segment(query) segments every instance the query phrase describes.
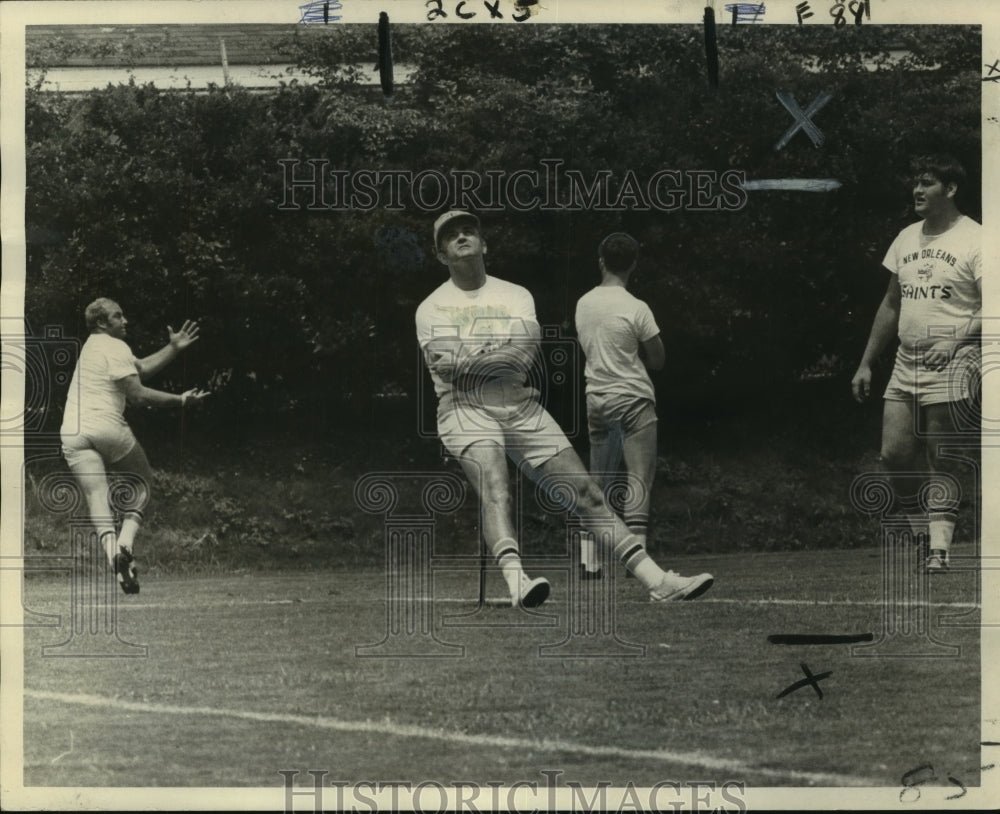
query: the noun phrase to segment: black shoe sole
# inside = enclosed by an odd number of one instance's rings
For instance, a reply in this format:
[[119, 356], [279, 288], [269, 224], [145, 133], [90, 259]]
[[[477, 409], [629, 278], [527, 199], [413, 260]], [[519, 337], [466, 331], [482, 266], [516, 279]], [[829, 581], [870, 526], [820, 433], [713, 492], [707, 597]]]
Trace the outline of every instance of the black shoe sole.
[[138, 594], [140, 591], [140, 587], [137, 577], [137, 573], [134, 567], [130, 567], [133, 561], [132, 558], [120, 553], [114, 556], [114, 570], [118, 578], [119, 583], [124, 593], [128, 595]]
[[690, 593], [683, 597], [683, 601], [688, 601], [696, 598], [702, 595], [710, 589], [714, 583], [714, 578], [710, 578], [696, 588]]
[[549, 595], [551, 586], [547, 583], [539, 583], [520, 599], [520, 603], [523, 608], [534, 608], [539, 606], [545, 602]]

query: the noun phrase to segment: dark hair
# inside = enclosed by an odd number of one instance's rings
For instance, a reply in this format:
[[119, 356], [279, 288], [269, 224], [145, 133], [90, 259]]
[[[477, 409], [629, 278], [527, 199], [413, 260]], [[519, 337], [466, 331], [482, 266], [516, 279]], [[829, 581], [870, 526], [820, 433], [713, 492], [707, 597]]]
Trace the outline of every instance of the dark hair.
[[620, 274], [631, 271], [637, 261], [639, 252], [639, 243], [631, 236], [622, 232], [615, 232], [604, 238], [599, 247], [599, 256], [604, 262], [605, 268], [610, 272]]
[[911, 171], [915, 177], [925, 173], [932, 175], [945, 185], [953, 183], [961, 190], [966, 181], [966, 172], [962, 164], [952, 156], [947, 154], [932, 154], [916, 157], [911, 164]]

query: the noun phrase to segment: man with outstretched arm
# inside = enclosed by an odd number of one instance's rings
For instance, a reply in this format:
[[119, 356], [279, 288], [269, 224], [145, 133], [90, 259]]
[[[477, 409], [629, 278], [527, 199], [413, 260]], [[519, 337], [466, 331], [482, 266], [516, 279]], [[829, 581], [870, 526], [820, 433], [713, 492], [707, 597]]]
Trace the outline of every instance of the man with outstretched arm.
[[549, 596], [550, 584], [543, 578], [530, 579], [522, 569], [519, 543], [512, 515], [508, 456], [543, 484], [546, 480], [572, 484], [574, 495], [569, 507], [646, 587], [653, 602], [695, 598], [709, 588], [714, 580], [709, 573], [687, 578], [661, 568], [648, 556], [638, 539], [612, 511], [558, 425], [540, 404], [538, 391], [528, 386], [528, 375], [538, 352], [541, 333], [535, 314], [533, 298], [525, 288], [487, 275], [485, 265], [486, 246], [477, 216], [455, 209], [440, 216], [434, 224], [434, 241], [438, 260], [449, 268], [449, 277], [419, 305], [416, 315], [417, 337], [439, 399], [437, 422], [439, 436], [447, 451], [457, 459], [480, 499], [483, 536], [502, 571], [514, 606], [537, 607]]
[[[90, 334], [83, 346], [71, 382], [61, 430], [62, 451], [69, 467], [81, 485], [98, 538], [124, 592], [131, 595], [140, 592], [133, 552], [135, 536], [150, 498], [152, 471], [144, 451], [124, 418], [125, 404], [161, 406], [190, 404], [200, 402], [208, 393], [194, 388], [178, 395], [146, 387], [142, 382], [160, 371], [198, 338], [198, 325], [187, 320], [176, 333], [168, 326], [169, 342], [158, 351], [141, 359], [135, 358], [125, 341], [127, 321], [119, 304], [107, 298], [99, 298], [86, 307], [85, 320]], [[133, 476], [134, 495], [123, 515], [120, 532], [116, 533], [111, 507], [108, 500], [108, 469]]]
[[878, 310], [859, 366], [852, 380], [853, 397], [861, 403], [870, 396], [873, 363], [896, 335], [899, 340], [893, 371], [884, 396], [881, 458], [888, 472], [899, 508], [908, 515], [915, 538], [930, 548], [923, 568], [929, 573], [940, 573], [948, 569], [948, 557], [956, 522], [958, 498], [949, 479], [939, 479], [940, 488], [928, 491], [927, 512], [920, 506], [919, 494], [936, 471], [948, 472], [953, 464], [939, 449], [956, 431], [952, 405], [974, 397], [979, 374], [982, 295], [981, 225], [959, 211], [955, 198], [965, 180], [964, 168], [950, 155], [919, 158], [914, 164], [913, 208], [921, 220], [903, 229], [891, 245], [882, 263], [891, 273], [887, 289]]

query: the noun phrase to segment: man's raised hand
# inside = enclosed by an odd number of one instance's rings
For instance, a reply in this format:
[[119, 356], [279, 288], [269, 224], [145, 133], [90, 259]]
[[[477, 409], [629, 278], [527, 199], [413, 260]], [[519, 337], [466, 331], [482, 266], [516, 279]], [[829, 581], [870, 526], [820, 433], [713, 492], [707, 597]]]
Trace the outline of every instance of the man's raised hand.
[[197, 322], [190, 320], [186, 320], [179, 331], [175, 332], [172, 327], [168, 325], [169, 344], [177, 351], [182, 351], [198, 339], [199, 328]]

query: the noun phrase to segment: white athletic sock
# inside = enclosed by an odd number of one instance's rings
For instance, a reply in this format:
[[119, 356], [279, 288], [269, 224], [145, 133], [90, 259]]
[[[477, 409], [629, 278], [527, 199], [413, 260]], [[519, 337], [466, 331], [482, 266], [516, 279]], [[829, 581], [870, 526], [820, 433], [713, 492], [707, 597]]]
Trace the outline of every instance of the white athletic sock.
[[938, 515], [931, 518], [928, 525], [930, 542], [929, 546], [931, 550], [937, 549], [946, 552], [950, 550], [956, 522], [954, 516], [944, 516]]
[[517, 598], [520, 596], [520, 588], [522, 579], [525, 575], [519, 557], [514, 556], [507, 559], [501, 566], [502, 573], [512, 597]]
[[653, 559], [644, 553], [644, 558], [634, 563], [630, 570], [643, 584], [648, 589], [652, 589], [659, 585], [666, 573]]
[[586, 571], [591, 572], [599, 571], [601, 567], [601, 563], [598, 555], [596, 543], [592, 535], [588, 533], [582, 533], [580, 540], [581, 563]]
[[117, 537], [113, 528], [111, 530], [99, 532], [99, 542], [104, 548], [109, 564], [113, 565], [115, 556], [118, 552], [118, 544]]
[[517, 541], [509, 537], [494, 541], [491, 548], [512, 596], [516, 599], [520, 596], [521, 577], [523, 570], [519, 554], [519, 549]]
[[615, 553], [624, 566], [640, 580], [647, 589], [652, 589], [660, 583], [665, 573], [647, 553], [639, 543], [641, 539], [633, 534], [625, 538], [615, 546]]
[[139, 528], [141, 519], [138, 515], [129, 514], [124, 517], [118, 537], [118, 545], [131, 552], [133, 548], [136, 534]]

